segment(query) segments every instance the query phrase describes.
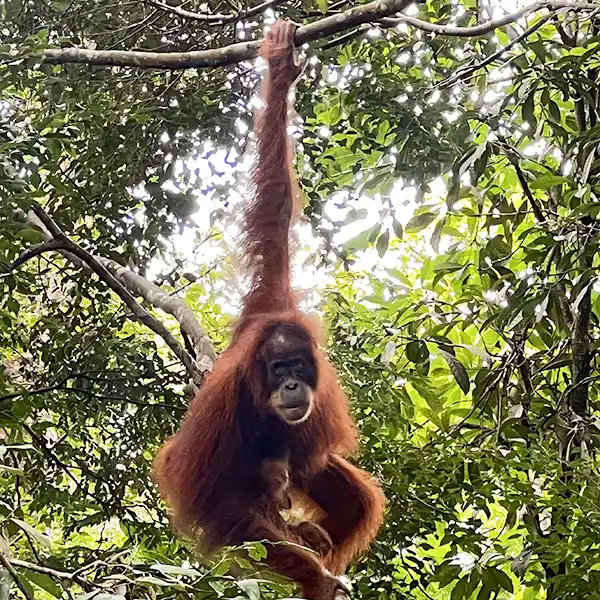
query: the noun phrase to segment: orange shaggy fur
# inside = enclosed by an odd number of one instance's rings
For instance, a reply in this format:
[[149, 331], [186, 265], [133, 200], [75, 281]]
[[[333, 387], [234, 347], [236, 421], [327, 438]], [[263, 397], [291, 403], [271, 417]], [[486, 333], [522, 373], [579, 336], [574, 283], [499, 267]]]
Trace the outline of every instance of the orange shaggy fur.
[[261, 358], [263, 344], [279, 324], [288, 323], [308, 336], [318, 375], [313, 411], [305, 422], [293, 427], [289, 434], [289, 476], [294, 505], [306, 508], [331, 538], [332, 550], [323, 557], [294, 546], [276, 545], [268, 549], [268, 560], [273, 569], [301, 584], [304, 597], [313, 600], [332, 600], [339, 589], [335, 575], [342, 574], [349, 562], [368, 547], [382, 523], [385, 499], [378, 484], [370, 475], [347, 462], [345, 457], [358, 450], [354, 424], [349, 414], [347, 398], [339, 384], [334, 369], [320, 348], [321, 335], [316, 323], [300, 312], [291, 289], [289, 269], [289, 228], [298, 211], [296, 184], [291, 168], [291, 148], [287, 134], [287, 94], [298, 73], [293, 56], [293, 34], [289, 24], [278, 22], [260, 51], [270, 67], [263, 92], [265, 107], [256, 125], [258, 161], [254, 171], [254, 198], [245, 211], [245, 257], [253, 281], [229, 348], [219, 357], [177, 432], [156, 454], [153, 475], [173, 515], [175, 527], [199, 540], [207, 551], [226, 545], [258, 540], [304, 542], [300, 530], [283, 519], [274, 503], [258, 494], [250, 483], [261, 468], [247, 446], [250, 434], [265, 427], [266, 395]]

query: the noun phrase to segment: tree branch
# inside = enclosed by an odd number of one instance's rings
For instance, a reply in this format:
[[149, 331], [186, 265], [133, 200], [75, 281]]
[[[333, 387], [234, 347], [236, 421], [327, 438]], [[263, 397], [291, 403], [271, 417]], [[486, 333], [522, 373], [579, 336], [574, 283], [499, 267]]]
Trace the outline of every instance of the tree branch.
[[442, 36], [461, 37], [477, 37], [482, 36], [502, 27], [509, 25], [530, 14], [545, 9], [555, 11], [565, 8], [576, 10], [597, 10], [598, 6], [591, 3], [577, 3], [553, 0], [536, 2], [520, 10], [497, 19], [490, 20], [473, 26], [459, 27], [428, 22], [420, 19], [405, 15], [394, 18], [381, 18], [380, 23], [386, 27], [393, 27], [401, 24], [405, 24], [427, 32]]
[[53, 578], [67, 580], [77, 584], [87, 591], [94, 588], [103, 589], [101, 584], [88, 581], [80, 577], [81, 574], [99, 565], [106, 565], [105, 561], [96, 560], [72, 572], [61, 571], [38, 564], [23, 560], [13, 559], [10, 561], [14, 566], [48, 575]]
[[28, 396], [44, 394], [62, 389], [62, 388], [69, 379], [68, 377], [63, 379], [54, 385], [32, 390], [28, 390], [24, 391], [5, 394], [0, 396], [0, 403], [18, 398], [24, 396]]
[[16, 585], [27, 600], [34, 600], [34, 598], [25, 585], [11, 563], [0, 549], [0, 563], [6, 570], [15, 583]]
[[199, 367], [204, 371], [210, 370], [216, 358], [214, 347], [210, 339], [199, 323], [193, 312], [182, 297], [169, 294], [140, 275], [109, 259], [101, 259], [101, 264], [120, 282], [128, 289], [146, 299], [151, 305], [164, 311], [175, 317], [182, 329], [190, 338], [194, 348]]
[[[181, 297], [164, 292], [160, 287], [152, 283], [140, 275], [124, 267], [115, 261], [102, 257], [95, 257], [85, 252], [108, 271], [121, 285], [131, 292], [142, 297], [153, 306], [173, 316], [192, 341], [197, 368], [203, 373], [212, 369], [212, 365], [216, 359], [216, 354], [212, 342], [200, 324], [194, 313]], [[57, 249], [71, 262], [81, 268], [91, 269], [87, 262], [68, 250], [64, 243], [56, 239], [35, 212], [31, 211], [28, 215], [18, 215], [22, 219], [36, 227], [46, 236], [48, 245], [51, 242], [56, 244], [56, 248], [46, 246], [43, 250], [44, 243], [26, 252], [12, 264], [13, 269], [24, 262], [23, 258], [38, 247], [38, 253], [26, 257], [28, 259], [43, 251]]]
[[591, 298], [592, 282], [589, 272], [593, 262], [583, 251], [579, 261], [582, 270], [583, 290], [578, 297], [578, 305], [573, 305], [571, 310], [574, 318], [571, 330], [572, 376], [572, 389], [568, 396], [570, 406], [575, 414], [584, 417], [588, 414], [589, 396], [589, 380], [591, 365], [590, 342], [589, 328], [592, 309]]
[[521, 34], [482, 61], [475, 64], [459, 70], [451, 76], [437, 84], [434, 88], [447, 87], [453, 85], [468, 77], [477, 71], [491, 64], [519, 43], [527, 38], [553, 17], [554, 13], [550, 13], [543, 17], [536, 23], [527, 29]]
[[506, 155], [509, 161], [515, 170], [518, 179], [525, 195], [530, 205], [535, 217], [540, 223], [544, 223], [546, 219], [540, 207], [532, 193], [527, 180], [518, 162], [518, 157], [513, 153], [515, 152], [511, 147], [507, 148]]
[[[393, 20], [385, 19], [400, 12], [411, 4], [411, 0], [374, 0], [369, 3], [318, 20], [298, 28], [295, 41], [297, 46], [350, 30], [367, 23], [379, 23], [385, 27], [403, 23], [440, 35], [457, 36], [479, 36], [516, 21], [526, 15], [545, 9], [555, 11], [566, 8], [580, 11], [597, 10], [598, 6], [592, 3], [563, 0], [551, 0], [541, 1], [505, 17], [475, 26], [463, 28], [436, 24], [405, 16]], [[255, 58], [263, 39], [237, 43], [214, 49], [185, 52], [165, 52], [110, 50], [94, 50], [79, 48], [47, 49], [43, 55], [43, 62], [54, 64], [79, 63], [94, 65], [133, 67], [148, 69], [164, 69], [211, 68], [229, 65]], [[177, 14], [191, 18], [200, 17], [205, 20], [209, 15], [193, 13], [152, 0], [153, 4]], [[250, 11], [264, 10], [266, 3], [247, 10], [244, 16], [250, 16]], [[519, 36], [499, 54], [505, 51], [527, 36]], [[210, 15], [217, 18], [224, 17], [236, 19], [238, 15]]]
[[[188, 52], [161, 53], [155, 52], [111, 50], [102, 51], [79, 48], [49, 49], [44, 52], [42, 60], [50, 64], [81, 63], [95, 65], [122, 66], [164, 69], [209, 68], [228, 65], [255, 58], [263, 40], [256, 40], [228, 45], [221, 48]], [[412, 0], [375, 0], [369, 3], [357, 6], [341, 13], [329, 16], [298, 28], [295, 40], [297, 46], [324, 38], [353, 28], [364, 23], [375, 22], [382, 18], [400, 12], [412, 3]]]
[[369, 30], [370, 25], [363, 25], [354, 30], [349, 31], [323, 44], [320, 48], [324, 50], [332, 48], [340, 45], [345, 44], [365, 33]]
[[50, 251], [64, 249], [64, 245], [60, 240], [50, 239], [27, 250], [12, 263], [9, 268], [9, 271], [13, 271], [31, 259], [44, 253]]
[[67, 237], [47, 213], [40, 207], [36, 207], [32, 210], [54, 240], [60, 241], [65, 251], [76, 257], [97, 275], [125, 304], [131, 311], [136, 319], [162, 338], [169, 347], [184, 365], [188, 373], [197, 385], [201, 384], [204, 376], [204, 371], [200, 369], [193, 357], [185, 350], [170, 331], [159, 321], [150, 315], [136, 300], [129, 290], [104, 266], [93, 256]]
[[225, 14], [217, 13], [213, 14], [207, 13], [201, 13], [189, 11], [180, 7], [174, 6], [155, 0], [148, 0], [148, 2], [154, 6], [184, 19], [188, 19], [215, 24], [221, 24], [234, 23], [240, 20], [253, 17], [259, 15], [266, 10], [276, 6], [284, 2], [286, 0], [268, 0], [257, 6], [231, 14]]
[[15, 566], [23, 568], [41, 573], [46, 574], [53, 577], [64, 579], [73, 580], [73, 574], [65, 572], [59, 571], [33, 563], [26, 561], [14, 559], [10, 562]]

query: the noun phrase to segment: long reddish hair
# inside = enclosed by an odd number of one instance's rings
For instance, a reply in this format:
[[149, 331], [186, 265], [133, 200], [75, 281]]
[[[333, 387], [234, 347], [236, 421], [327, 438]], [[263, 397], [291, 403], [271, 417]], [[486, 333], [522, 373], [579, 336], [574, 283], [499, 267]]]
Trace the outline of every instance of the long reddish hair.
[[[292, 84], [290, 67], [277, 60], [278, 49], [271, 47], [268, 39], [261, 52], [271, 60], [263, 91], [265, 107], [256, 122], [257, 160], [252, 176], [252, 194], [244, 212], [244, 254], [250, 280], [250, 291], [245, 297], [241, 315], [234, 329], [231, 344], [215, 363], [213, 370], [192, 402], [178, 432], [161, 448], [156, 457], [153, 476], [171, 509], [176, 527], [192, 535], [200, 533], [206, 549], [228, 543], [238, 543], [229, 536], [241, 516], [255, 508], [257, 500], [244, 481], [245, 471], [252, 468], [243, 436], [243, 427], [259, 426], [262, 418], [257, 401], [268, 394], [261, 371], [263, 344], [274, 328], [282, 324], [298, 328], [307, 337], [315, 360], [318, 377], [311, 415], [306, 421], [290, 429], [290, 454], [292, 482], [301, 491], [314, 474], [326, 468], [338, 469], [334, 456], [344, 457], [358, 448], [355, 427], [349, 413], [348, 401], [338, 382], [336, 373], [321, 348], [321, 332], [316, 322], [301, 312], [291, 288], [289, 230], [299, 213], [298, 188], [292, 168], [292, 150], [286, 130], [287, 94]], [[380, 524], [384, 501], [375, 487], [372, 492], [361, 480], [368, 475], [352, 474], [343, 464], [339, 473], [357, 483], [354, 501], [362, 503], [371, 520], [346, 533], [332, 566], [341, 567], [372, 538], [371, 529]]]

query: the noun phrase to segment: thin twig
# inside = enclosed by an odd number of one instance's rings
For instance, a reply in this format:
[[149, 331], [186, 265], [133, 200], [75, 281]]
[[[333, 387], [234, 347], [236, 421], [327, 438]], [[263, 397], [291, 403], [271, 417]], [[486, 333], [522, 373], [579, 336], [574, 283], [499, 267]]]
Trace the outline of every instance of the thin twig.
[[335, 38], [324, 43], [320, 48], [323, 50], [329, 49], [340, 45], [345, 44], [365, 33], [369, 30], [370, 26], [368, 25], [363, 25], [355, 30], [349, 31]]
[[49, 575], [50, 576], [63, 579], [73, 580], [74, 577], [72, 573], [60, 571], [53, 569], [40, 565], [26, 561], [14, 559], [10, 562], [15, 566], [21, 567], [29, 570]]
[[257, 6], [231, 14], [212, 13], [202, 13], [189, 11], [180, 7], [171, 5], [155, 0], [148, 0], [149, 3], [156, 7], [185, 19], [189, 19], [197, 21], [219, 24], [234, 23], [240, 20], [253, 17], [259, 15], [266, 10], [274, 7], [284, 2], [286, 0], [269, 0]]
[[48, 393], [54, 391], [61, 390], [64, 385], [69, 379], [68, 377], [63, 379], [58, 383], [54, 385], [32, 390], [29, 390], [1, 395], [0, 398], [0, 403], [5, 401], [12, 400], [24, 396], [30, 396], [43, 394]]
[[546, 220], [541, 208], [532, 193], [527, 180], [519, 164], [518, 159], [513, 153], [512, 149], [508, 149], [506, 154], [509, 161], [515, 170], [518, 179], [525, 195], [528, 200], [535, 217], [540, 223], [544, 223]]
[[554, 16], [553, 12], [541, 18], [537, 23], [530, 27], [521, 34], [482, 61], [458, 71], [450, 77], [442, 81], [433, 88], [449, 87], [461, 81], [475, 72], [491, 64], [522, 41], [527, 38], [541, 27]]
[[547, 9], [555, 11], [565, 8], [577, 10], [597, 10], [598, 6], [591, 3], [574, 3], [566, 1], [538, 1], [520, 10], [497, 19], [490, 20], [473, 26], [461, 27], [428, 22], [411, 16], [403, 15], [398, 17], [381, 19], [379, 23], [387, 28], [405, 24], [427, 32], [442, 36], [459, 37], [477, 37], [485, 35], [497, 29], [514, 23], [520, 19], [540, 10]]
[[54, 569], [38, 564], [22, 560], [13, 559], [11, 562], [15, 566], [27, 569], [32, 571], [41, 573], [57, 579], [69, 580], [77, 584], [87, 591], [94, 587], [101, 588], [101, 586], [95, 583], [90, 582], [83, 579], [79, 576], [80, 569], [72, 573]]

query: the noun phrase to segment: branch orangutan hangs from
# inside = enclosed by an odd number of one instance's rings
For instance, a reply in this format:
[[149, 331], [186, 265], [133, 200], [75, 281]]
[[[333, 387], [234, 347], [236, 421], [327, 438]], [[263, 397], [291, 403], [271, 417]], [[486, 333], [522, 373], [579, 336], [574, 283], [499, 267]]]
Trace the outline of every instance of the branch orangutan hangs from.
[[[253, 172], [253, 198], [244, 211], [244, 254], [252, 283], [229, 346], [216, 362], [175, 435], [165, 443], [156, 456], [153, 475], [171, 512], [175, 527], [200, 541], [206, 551], [250, 541], [291, 542], [298, 545], [269, 544], [267, 561], [274, 570], [298, 583], [306, 600], [332, 600], [346, 589], [339, 577], [354, 558], [367, 549], [381, 526], [386, 499], [374, 478], [346, 460], [357, 448], [356, 433], [346, 398], [333, 367], [320, 348], [321, 335], [314, 321], [300, 311], [290, 283], [289, 229], [299, 211], [296, 180], [293, 173], [291, 145], [287, 133], [288, 93], [301, 71], [294, 57], [294, 24], [278, 20], [260, 50], [269, 67], [263, 90], [264, 107], [255, 125], [258, 159]], [[302, 508], [315, 517], [298, 525], [286, 521], [279, 512], [292, 504]]]

